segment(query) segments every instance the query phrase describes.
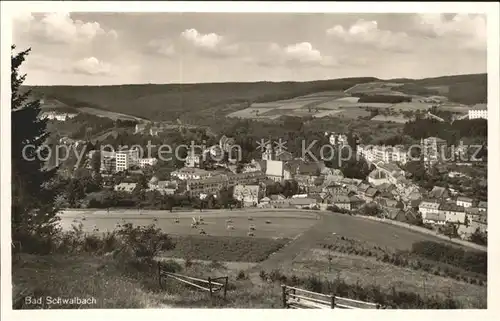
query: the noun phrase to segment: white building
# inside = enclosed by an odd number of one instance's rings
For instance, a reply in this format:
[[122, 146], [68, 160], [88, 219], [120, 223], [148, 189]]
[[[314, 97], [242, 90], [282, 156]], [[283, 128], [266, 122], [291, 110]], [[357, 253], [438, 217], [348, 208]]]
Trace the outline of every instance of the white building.
[[325, 136], [329, 136], [329, 143], [334, 146], [337, 146], [342, 147], [348, 145], [348, 143], [347, 136], [343, 134], [331, 133], [326, 132], [325, 135]]
[[123, 182], [119, 184], [114, 186], [114, 190], [116, 191], [120, 191], [130, 193], [136, 188], [137, 184], [138, 183], [123, 183]]
[[116, 172], [118, 172], [126, 170], [132, 167], [133, 166], [139, 166], [139, 150], [137, 149], [133, 149], [131, 150], [125, 150], [116, 152]]
[[468, 118], [471, 119], [487, 119], [488, 117], [487, 105], [485, 104], [477, 104], [471, 108], [468, 112]]
[[358, 145], [357, 152], [358, 156], [362, 156], [364, 158], [369, 162], [373, 163], [374, 162], [381, 161], [385, 163], [394, 162], [398, 162], [402, 164], [407, 163], [408, 159], [408, 151], [400, 146], [396, 146], [370, 145]]
[[170, 176], [175, 177], [181, 180], [198, 180], [207, 178], [212, 176], [211, 172], [201, 169], [197, 168], [193, 168], [185, 167], [178, 170], [172, 172]]
[[47, 112], [42, 112], [40, 115], [40, 119], [48, 119], [52, 120], [65, 121], [68, 119], [70, 119], [75, 117], [78, 115], [75, 113], [62, 113], [54, 111], [51, 111]]
[[291, 177], [290, 171], [285, 169], [284, 164], [285, 163], [281, 161], [271, 160], [266, 160], [266, 176], [270, 179], [276, 182], [280, 182], [284, 180], [290, 179]]
[[201, 160], [202, 156], [193, 151], [189, 150], [185, 160], [185, 166], [190, 168], [199, 167], [200, 167]]
[[445, 203], [441, 205], [439, 209], [439, 213], [444, 214], [447, 223], [455, 223], [464, 224], [466, 216], [465, 208], [452, 203]]
[[142, 158], [140, 159], [139, 160], [139, 166], [140, 168], [144, 168], [148, 166], [154, 166], [159, 161], [155, 158]]
[[473, 200], [473, 199], [466, 197], [460, 196], [458, 197], [457, 198], [456, 205], [459, 206], [461, 206], [465, 208], [472, 207], [474, 201]]
[[422, 215], [422, 219], [424, 223], [436, 223], [436, 216], [438, 216], [440, 203], [439, 202], [431, 201], [422, 201], [419, 205], [419, 210]]

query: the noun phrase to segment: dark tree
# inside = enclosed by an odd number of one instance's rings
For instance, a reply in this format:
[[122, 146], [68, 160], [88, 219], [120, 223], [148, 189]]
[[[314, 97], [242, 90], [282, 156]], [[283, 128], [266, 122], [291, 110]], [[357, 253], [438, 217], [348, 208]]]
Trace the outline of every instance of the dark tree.
[[12, 93], [11, 100], [12, 142], [12, 211], [11, 224], [13, 241], [20, 242], [22, 246], [32, 241], [34, 237], [38, 237], [45, 241], [49, 241], [55, 230], [56, 216], [57, 211], [54, 205], [55, 198], [54, 191], [48, 188], [48, 184], [54, 176], [56, 168], [49, 171], [44, 170], [44, 161], [48, 150], [41, 148], [47, 138], [46, 121], [38, 118], [41, 109], [40, 100], [30, 100], [30, 91], [24, 92], [20, 89], [27, 75], [19, 75], [19, 68], [25, 60], [31, 49], [15, 53], [15, 46], [11, 46], [11, 89]]

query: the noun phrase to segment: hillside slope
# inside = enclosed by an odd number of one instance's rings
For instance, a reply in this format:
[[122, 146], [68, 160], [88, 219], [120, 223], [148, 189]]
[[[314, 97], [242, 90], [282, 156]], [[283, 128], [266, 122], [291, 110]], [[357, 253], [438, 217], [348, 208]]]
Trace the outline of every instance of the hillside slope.
[[451, 101], [467, 104], [472, 104], [486, 102], [486, 95], [487, 79], [486, 74], [473, 74], [414, 80], [409, 79], [381, 80], [372, 77], [339, 79], [305, 82], [267, 82], [245, 83], [213, 83], [191, 84], [155, 84], [100, 86], [33, 86], [25, 88], [32, 90], [35, 95], [56, 100], [68, 106], [77, 108], [89, 107], [146, 118], [153, 120], [170, 120], [179, 118], [194, 121], [208, 117], [218, 117], [237, 110], [246, 108], [251, 102], [268, 102], [286, 99], [324, 91], [345, 90], [357, 84], [372, 82], [381, 82], [404, 83], [400, 90], [413, 95], [417, 94], [426, 95], [441, 94], [447, 96]]

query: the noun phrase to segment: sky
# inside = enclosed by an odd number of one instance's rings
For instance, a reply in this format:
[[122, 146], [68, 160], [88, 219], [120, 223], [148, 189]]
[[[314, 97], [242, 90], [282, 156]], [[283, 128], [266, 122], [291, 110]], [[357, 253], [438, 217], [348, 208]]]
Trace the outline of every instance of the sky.
[[485, 15], [451, 14], [410, 14], [406, 13], [364, 14], [330, 13], [321, 14], [277, 13], [58, 13], [29, 13], [17, 14], [13, 21], [13, 40], [19, 50], [31, 47], [31, 52], [21, 70], [28, 74], [25, 84], [33, 85], [102, 85], [144, 83], [251, 82], [256, 81], [304, 81], [350, 77], [405, 78], [421, 78], [448, 75], [487, 72], [486, 60], [487, 36]]

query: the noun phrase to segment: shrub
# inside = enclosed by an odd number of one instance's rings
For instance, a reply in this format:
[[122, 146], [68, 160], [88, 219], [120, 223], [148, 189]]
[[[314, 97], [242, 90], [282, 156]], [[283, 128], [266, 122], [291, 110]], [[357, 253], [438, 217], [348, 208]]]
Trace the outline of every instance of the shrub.
[[95, 235], [89, 235], [84, 238], [83, 247], [84, 252], [94, 253], [98, 252], [102, 247], [102, 243], [103, 245], [102, 239]]
[[273, 269], [269, 275], [269, 279], [270, 277], [271, 281], [275, 282], [280, 280], [281, 276], [282, 275], [280, 271], [276, 269], [274, 269], [274, 271]]
[[133, 225], [129, 223], [125, 224], [117, 231], [117, 235], [123, 239], [124, 246], [128, 248], [136, 258], [147, 258], [151, 259], [158, 255], [162, 251], [173, 249], [175, 245], [167, 234], [163, 233], [160, 228], [158, 228], [153, 224], [144, 227], [140, 226], [133, 227]]
[[263, 280], [266, 280], [267, 278], [267, 273], [263, 270], [262, 269], [259, 273], [259, 277]]
[[188, 268], [192, 266], [193, 265], [193, 261], [189, 258], [186, 258], [185, 263], [184, 263], [186, 268]]
[[242, 280], [247, 278], [247, 277], [244, 271], [239, 271], [237, 276], [236, 279], [238, 280]]
[[305, 288], [309, 290], [310, 291], [322, 293], [322, 288], [323, 287], [322, 283], [319, 278], [318, 278], [314, 276], [309, 276], [305, 281], [305, 285], [304, 283]]
[[170, 260], [168, 261], [159, 263], [165, 271], [173, 273], [177, 273], [181, 271], [182, 271], [182, 266], [177, 262]]

